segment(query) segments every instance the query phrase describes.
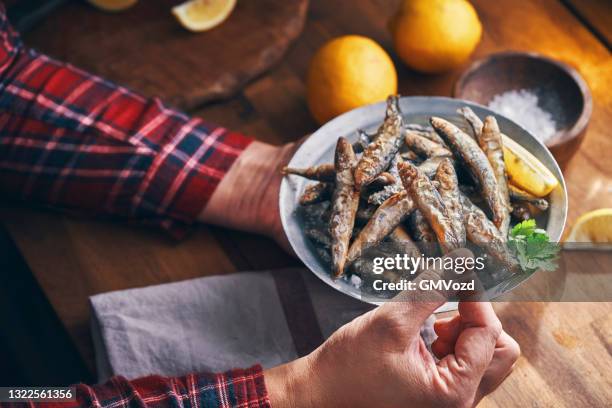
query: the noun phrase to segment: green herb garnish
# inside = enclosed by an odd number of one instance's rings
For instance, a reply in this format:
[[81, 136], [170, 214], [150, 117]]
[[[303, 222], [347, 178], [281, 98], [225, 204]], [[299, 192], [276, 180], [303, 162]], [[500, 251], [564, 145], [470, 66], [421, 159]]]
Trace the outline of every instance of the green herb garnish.
[[550, 241], [549, 237], [544, 230], [537, 228], [535, 220], [529, 219], [514, 226], [510, 232], [508, 246], [518, 261], [523, 271], [529, 274], [533, 273], [539, 269], [550, 271], [556, 270], [558, 254], [560, 249], [558, 244]]

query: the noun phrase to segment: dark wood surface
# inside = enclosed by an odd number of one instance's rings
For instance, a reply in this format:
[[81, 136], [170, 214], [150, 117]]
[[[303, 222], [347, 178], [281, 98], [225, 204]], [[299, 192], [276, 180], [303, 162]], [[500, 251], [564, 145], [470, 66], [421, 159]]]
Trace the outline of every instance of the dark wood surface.
[[[88, 296], [102, 292], [241, 270], [271, 268], [297, 264], [269, 240], [243, 233], [202, 226], [184, 242], [176, 243], [155, 232], [123, 225], [76, 219], [44, 211], [7, 206], [2, 212], [2, 220], [22, 252], [38, 282], [89, 366], [93, 366], [92, 350], [88, 327]], [[612, 377], [610, 351], [612, 324], [610, 303], [497, 303], [496, 307], [507, 331], [519, 340], [523, 353], [515, 371], [500, 388], [481, 405], [492, 407], [523, 406], [607, 406], [612, 399], [610, 381]], [[531, 50], [562, 60], [575, 68], [584, 76], [592, 91], [594, 103], [593, 115], [584, 143], [564, 171], [570, 198], [569, 225], [583, 212], [612, 203], [612, 167], [608, 161], [612, 146], [609, 128], [612, 118], [612, 96], [609, 91], [612, 74], [612, 62], [605, 46], [564, 4], [556, 0], [524, 0], [518, 6], [511, 0], [473, 1], [484, 26], [483, 38], [472, 59], [503, 50]], [[304, 31], [282, 60], [273, 70], [247, 86], [232, 99], [196, 110], [192, 113], [275, 144], [296, 139], [317, 128], [306, 108], [304, 81], [308, 61], [319, 46], [333, 36], [350, 33], [371, 36], [391, 52], [391, 41], [384, 25], [399, 1], [375, 0], [348, 2], [313, 0], [310, 5]], [[436, 76], [420, 75], [405, 68], [391, 53], [398, 69], [401, 93], [407, 95], [450, 95], [453, 84], [462, 69]], [[53, 31], [25, 37], [31, 45], [44, 49], [35, 40], [41, 36], [60, 36]], [[122, 75], [137, 74], [144, 60]], [[61, 41], [70, 42], [71, 38], [63, 35]], [[184, 66], [185, 76], [191, 68]], [[93, 58], [88, 63], [96, 66]]]
[[139, 2], [123, 13], [104, 13], [83, 1], [72, 1], [47, 16], [26, 35], [27, 41], [55, 57], [68, 61], [111, 80], [124, 84], [149, 96], [158, 96], [175, 106], [185, 109], [197, 107], [203, 103], [233, 95], [246, 83], [278, 62], [292, 42], [302, 30], [309, 0], [263, 0], [238, 2], [230, 17], [221, 25], [207, 32], [192, 33], [181, 27], [169, 10], [181, 0], [148, 0]]
[[591, 28], [601, 41], [607, 45], [608, 49], [612, 51], [612, 3], [608, 0], [563, 0], [575, 13], [579, 17], [583, 23]]

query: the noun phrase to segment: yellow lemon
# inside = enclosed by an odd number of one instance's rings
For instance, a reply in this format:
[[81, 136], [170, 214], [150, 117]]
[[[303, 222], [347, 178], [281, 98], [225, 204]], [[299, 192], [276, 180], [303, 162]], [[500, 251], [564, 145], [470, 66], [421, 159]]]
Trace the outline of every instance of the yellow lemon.
[[307, 100], [310, 111], [320, 124], [324, 123], [338, 115], [363, 105], [369, 104], [385, 100], [388, 95], [397, 93], [397, 74], [391, 59], [384, 49], [374, 41], [366, 37], [354, 35], [349, 35], [336, 38], [323, 45], [316, 53], [310, 63], [307, 78]]
[[236, 0], [191, 0], [172, 8], [172, 12], [179, 21], [181, 25], [191, 31], [198, 32], [208, 30], [213, 28], [225, 21], [235, 7]]
[[137, 3], [137, 0], [88, 0], [90, 3], [100, 9], [107, 11], [121, 11], [126, 9], [132, 6]]
[[538, 197], [543, 197], [549, 194], [559, 183], [555, 176], [532, 154], [516, 142], [505, 135], [502, 135], [504, 158], [509, 183]]
[[567, 241], [570, 242], [582, 242], [605, 243], [612, 243], [612, 208], [604, 208], [588, 212], [579, 217], [571, 231]]
[[395, 50], [400, 58], [410, 67], [418, 71], [429, 73], [436, 73], [446, 71], [461, 65], [465, 62], [476, 47], [480, 40], [482, 32], [482, 26], [474, 7], [467, 0], [405, 0], [395, 16], [390, 20], [389, 27], [393, 38]]

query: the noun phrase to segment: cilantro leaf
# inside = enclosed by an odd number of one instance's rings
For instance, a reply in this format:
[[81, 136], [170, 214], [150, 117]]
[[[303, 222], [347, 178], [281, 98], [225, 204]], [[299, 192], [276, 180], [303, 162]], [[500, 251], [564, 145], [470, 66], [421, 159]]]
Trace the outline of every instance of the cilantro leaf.
[[510, 232], [508, 243], [509, 248], [518, 261], [521, 268], [524, 272], [529, 274], [533, 273], [539, 269], [550, 271], [554, 271], [557, 267], [557, 259], [560, 248], [558, 244], [550, 241], [549, 237], [545, 231], [538, 228], [534, 219], [529, 219], [514, 226]]

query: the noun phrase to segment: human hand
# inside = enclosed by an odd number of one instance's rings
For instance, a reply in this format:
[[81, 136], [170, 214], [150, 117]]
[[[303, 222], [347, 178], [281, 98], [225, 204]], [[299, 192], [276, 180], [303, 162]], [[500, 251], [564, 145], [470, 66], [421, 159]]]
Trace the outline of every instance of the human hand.
[[[277, 407], [462, 407], [474, 406], [487, 394], [493, 391], [510, 372], [520, 353], [518, 345], [503, 329], [489, 302], [460, 302], [458, 316], [437, 322], [434, 327], [439, 337], [431, 347], [440, 360], [436, 361], [427, 349], [418, 331], [427, 317], [446, 301], [446, 296], [436, 292], [403, 292], [401, 301], [389, 302], [343, 326], [320, 347], [308, 356], [265, 372], [265, 377], [272, 406]], [[465, 256], [466, 250], [455, 251], [454, 256]]]
[[280, 169], [288, 163], [299, 143], [289, 143], [282, 146], [275, 146], [255, 141], [248, 146], [236, 160], [228, 172], [223, 178], [199, 217], [199, 221], [235, 229], [262, 234], [272, 238], [287, 251], [292, 252], [281, 224], [278, 204], [280, 187], [282, 176]]

